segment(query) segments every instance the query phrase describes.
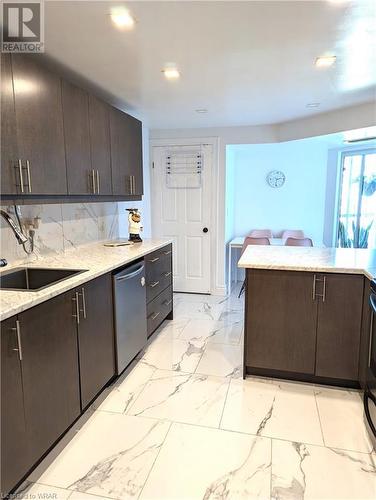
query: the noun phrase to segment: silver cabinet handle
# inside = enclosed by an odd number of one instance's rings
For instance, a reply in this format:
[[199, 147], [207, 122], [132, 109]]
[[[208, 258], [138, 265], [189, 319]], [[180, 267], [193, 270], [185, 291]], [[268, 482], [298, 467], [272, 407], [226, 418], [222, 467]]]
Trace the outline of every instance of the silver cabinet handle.
[[159, 260], [159, 257], [155, 257], [157, 258], [150, 259], [149, 262], [152, 263], [153, 263]]
[[96, 194], [96, 183], [95, 172], [93, 168], [91, 171], [92, 184], [93, 194]]
[[75, 302], [76, 312], [76, 314], [71, 315], [75, 318], [76, 318], [77, 325], [81, 324], [80, 323], [80, 319], [79, 300], [78, 292], [75, 292], [75, 296], [71, 300]]
[[165, 300], [164, 303], [167, 307], [168, 306], [172, 303], [172, 299], [168, 300], [170, 301]]
[[171, 275], [173, 273], [171, 272], [166, 272], [168, 273], [164, 273], [164, 277], [167, 277]]
[[316, 275], [314, 275], [313, 278], [312, 295], [312, 300], [315, 301], [316, 293]]
[[323, 289], [322, 302], [324, 303], [326, 299], [326, 276], [324, 276], [323, 279]]
[[87, 317], [86, 309], [86, 305], [85, 290], [83, 286], [81, 289], [81, 293], [77, 294], [80, 295], [82, 298], [82, 309], [80, 310], [83, 314], [83, 318], [86, 319]]
[[17, 166], [19, 174], [20, 182], [20, 187], [21, 193], [24, 193], [23, 177], [23, 173], [22, 160], [20, 159], [18, 159]]
[[17, 340], [17, 348], [13, 349], [13, 350], [18, 352], [20, 362], [23, 358], [22, 350], [21, 335], [20, 323], [19, 320], [16, 320], [16, 327], [11, 329], [16, 332]]
[[160, 312], [158, 312], [156, 313], [151, 316], [151, 320], [154, 321], [160, 314]]
[[129, 194], [131, 195], [133, 194], [133, 190], [132, 177], [133, 176], [129, 175]]
[[101, 193], [100, 192], [100, 181], [99, 172], [100, 171], [96, 170], [96, 174], [97, 188], [97, 194]]
[[167, 255], [171, 254], [172, 252], [172, 250], [168, 250], [170, 251], [165, 251], [164, 254]]
[[133, 175], [131, 176], [132, 180], [132, 193], [133, 195], [136, 194], [136, 187], [135, 176]]
[[151, 288], [153, 288], [159, 284], [159, 281], [157, 281], [151, 284], [150, 285]]
[[373, 331], [374, 313], [375, 312], [371, 311], [370, 328], [369, 342], [368, 359], [368, 367], [372, 366], [371, 365], [372, 344]]
[[31, 179], [30, 164], [29, 160], [26, 160], [27, 180], [28, 178], [28, 192], [31, 193], [32, 191]]

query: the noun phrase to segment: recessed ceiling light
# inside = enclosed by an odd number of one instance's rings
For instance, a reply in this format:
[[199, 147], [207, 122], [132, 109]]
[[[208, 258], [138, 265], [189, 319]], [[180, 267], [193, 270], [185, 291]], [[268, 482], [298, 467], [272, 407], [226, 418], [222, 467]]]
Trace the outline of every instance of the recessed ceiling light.
[[320, 103], [318, 102], [314, 102], [306, 104], [306, 107], [309, 108], [316, 108], [320, 106]]
[[111, 12], [111, 18], [113, 22], [118, 28], [123, 29], [129, 29], [133, 28], [135, 24], [135, 20], [129, 12], [128, 10], [124, 9], [116, 9]]
[[332, 55], [330, 56], [323, 56], [317, 57], [315, 63], [316, 67], [329, 67], [336, 63], [336, 56]]
[[203, 108], [199, 109], [194, 110], [198, 113], [203, 114], [208, 112], [208, 110]]
[[180, 73], [177, 68], [171, 67], [169, 67], [162, 70], [162, 73], [163, 71], [165, 77], [168, 79], [172, 80], [177, 79], [180, 77]]

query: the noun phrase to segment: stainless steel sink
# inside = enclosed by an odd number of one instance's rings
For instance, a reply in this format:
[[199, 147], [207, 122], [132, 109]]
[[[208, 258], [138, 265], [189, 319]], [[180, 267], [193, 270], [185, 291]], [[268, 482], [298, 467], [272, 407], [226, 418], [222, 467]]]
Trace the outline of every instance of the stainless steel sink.
[[55, 284], [76, 275], [86, 271], [87, 270], [58, 269], [46, 268], [18, 268], [7, 271], [0, 272], [0, 290], [29, 291], [38, 291], [44, 288]]

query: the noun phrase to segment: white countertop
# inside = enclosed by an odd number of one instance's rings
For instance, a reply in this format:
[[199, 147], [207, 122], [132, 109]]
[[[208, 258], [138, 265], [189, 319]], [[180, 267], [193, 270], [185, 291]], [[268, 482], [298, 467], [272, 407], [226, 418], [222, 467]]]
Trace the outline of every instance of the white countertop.
[[344, 273], [353, 274], [363, 274], [371, 279], [376, 278], [376, 250], [310, 247], [263, 246], [248, 246], [238, 263], [238, 268], [285, 270]]
[[85, 269], [86, 271], [56, 284], [45, 288], [39, 291], [22, 291], [0, 290], [0, 317], [1, 321], [23, 311], [76, 287], [99, 276], [129, 263], [172, 242], [167, 239], [147, 239], [131, 246], [111, 247], [104, 247], [103, 242], [85, 245], [76, 250], [71, 250], [64, 254], [44, 257], [24, 266], [19, 264], [7, 266], [4, 271], [21, 267], [71, 269]]

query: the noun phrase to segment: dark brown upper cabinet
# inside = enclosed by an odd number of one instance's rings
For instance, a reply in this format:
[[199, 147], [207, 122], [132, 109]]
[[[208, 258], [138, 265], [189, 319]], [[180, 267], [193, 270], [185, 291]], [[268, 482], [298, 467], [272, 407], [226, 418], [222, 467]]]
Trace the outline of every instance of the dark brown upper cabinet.
[[356, 275], [326, 274], [320, 277], [322, 286], [322, 293], [323, 297], [319, 297], [319, 305], [317, 335], [316, 374], [318, 376], [357, 381], [358, 378], [360, 334], [361, 330], [363, 293], [364, 276]]
[[96, 190], [96, 180], [94, 171], [91, 164], [89, 121], [89, 100], [88, 95], [85, 91], [62, 79], [62, 100], [64, 127], [65, 148], [68, 190], [68, 194], [78, 195], [95, 194]]
[[112, 107], [110, 116], [111, 151], [112, 183], [113, 193], [117, 195], [124, 195], [139, 196], [143, 194], [143, 189], [142, 164], [142, 125], [140, 121]]
[[12, 66], [18, 153], [15, 162], [22, 161], [22, 194], [43, 195], [67, 195], [66, 172], [61, 91], [61, 81], [59, 77], [40, 64], [37, 56], [14, 54], [12, 58]]
[[43, 56], [30, 54], [1, 54], [1, 191], [4, 201], [10, 202], [31, 196], [40, 203], [47, 203], [52, 199], [69, 202], [86, 200], [92, 197], [97, 200], [102, 196], [118, 199], [141, 199], [143, 191], [142, 138], [142, 125], [140, 121], [122, 112], [50, 71], [43, 63]]
[[90, 137], [92, 169], [93, 169], [96, 182], [97, 194], [102, 195], [112, 195], [111, 163], [110, 134], [110, 126], [109, 122], [110, 106], [89, 94], [89, 115]]
[[26, 473], [30, 467], [29, 446], [24, 411], [21, 365], [21, 356], [17, 331], [17, 318], [10, 318], [1, 323], [1, 446], [1, 498], [5, 498], [6, 494], [15, 486]]
[[16, 128], [13, 87], [11, 60], [10, 54], [2, 54], [1, 57], [1, 190], [2, 194], [16, 194], [21, 192], [20, 179], [18, 168], [21, 168], [18, 161], [16, 134]]

